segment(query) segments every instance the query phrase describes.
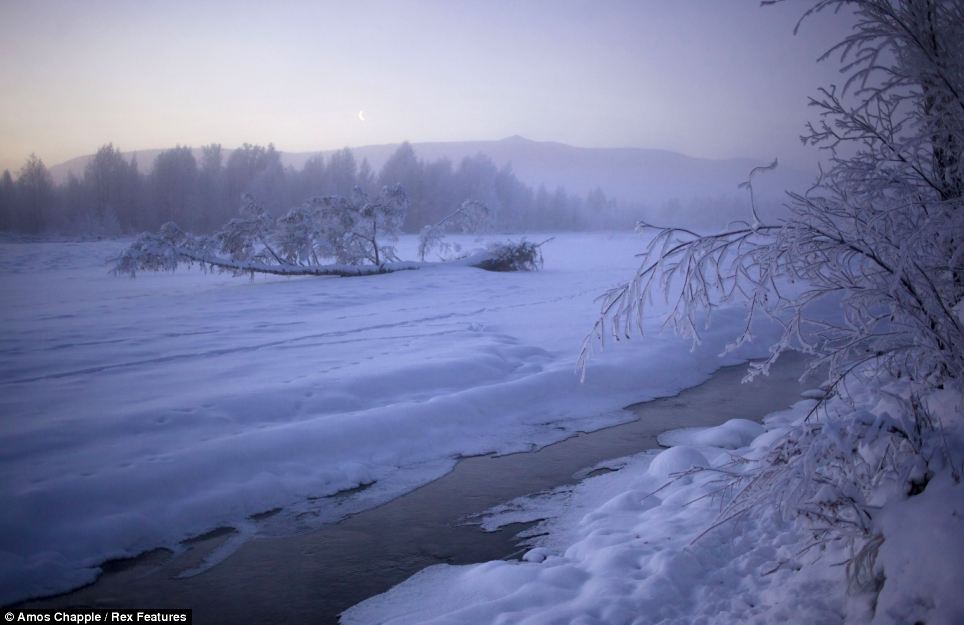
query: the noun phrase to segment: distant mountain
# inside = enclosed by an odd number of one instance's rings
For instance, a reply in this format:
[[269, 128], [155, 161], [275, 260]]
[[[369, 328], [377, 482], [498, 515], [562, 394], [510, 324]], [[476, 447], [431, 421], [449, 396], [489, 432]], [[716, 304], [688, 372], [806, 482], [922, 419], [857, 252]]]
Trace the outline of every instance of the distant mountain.
[[[752, 168], [767, 163], [745, 158], [719, 159], [697, 158], [666, 150], [635, 148], [582, 148], [555, 142], [533, 141], [516, 135], [502, 140], [412, 143], [418, 158], [425, 161], [447, 158], [456, 165], [465, 157], [482, 153], [490, 157], [499, 166], [509, 163], [520, 179], [534, 187], [543, 184], [551, 190], [560, 185], [571, 192], [584, 193], [598, 186], [609, 196], [622, 200], [658, 205], [675, 198], [684, 202], [692, 199], [739, 195], [745, 193], [737, 188]], [[760, 197], [777, 198], [787, 189], [804, 189], [812, 181], [810, 174], [783, 165], [753, 181]], [[383, 144], [351, 148], [357, 160], [367, 159], [375, 171], [379, 170], [399, 144]], [[69, 172], [81, 177], [91, 154], [51, 167], [53, 178], [59, 182], [66, 180]], [[314, 154], [330, 155], [334, 150], [316, 152], [281, 152], [282, 163], [298, 170]], [[142, 150], [124, 154], [136, 156], [141, 172], [148, 172], [160, 150]]]

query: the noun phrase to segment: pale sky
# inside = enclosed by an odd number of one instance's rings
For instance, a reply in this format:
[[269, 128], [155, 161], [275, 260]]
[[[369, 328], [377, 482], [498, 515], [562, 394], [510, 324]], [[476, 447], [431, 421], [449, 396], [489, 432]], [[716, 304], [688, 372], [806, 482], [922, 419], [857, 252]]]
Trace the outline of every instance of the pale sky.
[[593, 147], [625, 146], [670, 149], [694, 156], [773, 158], [804, 166], [815, 161], [815, 152], [801, 147], [798, 137], [812, 113], [805, 104], [816, 87], [838, 79], [835, 63], [816, 64], [816, 57], [847, 30], [841, 18], [828, 15], [806, 23], [796, 38], [791, 31], [806, 3], [793, 1], [761, 9], [757, 0], [450, 0], [344, 1], [0, 0], [0, 168], [18, 169], [32, 151], [50, 165], [93, 151], [109, 141], [125, 151], [219, 142], [226, 146], [272, 142], [283, 151], [307, 151], [375, 143], [491, 139], [515, 135]]

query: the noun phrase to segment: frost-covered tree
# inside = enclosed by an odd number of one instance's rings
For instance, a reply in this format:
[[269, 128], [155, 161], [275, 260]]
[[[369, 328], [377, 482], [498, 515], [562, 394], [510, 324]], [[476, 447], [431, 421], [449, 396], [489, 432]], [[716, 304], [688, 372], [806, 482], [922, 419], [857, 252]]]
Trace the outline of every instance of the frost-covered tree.
[[[631, 222], [640, 209], [626, 204], [598, 211], [598, 193], [584, 203], [580, 196], [560, 190], [553, 196], [539, 195], [522, 182], [508, 165], [498, 168], [491, 159], [481, 154], [463, 160], [457, 168], [446, 158], [430, 161], [419, 161], [411, 145], [404, 143], [376, 173], [367, 159], [358, 160], [347, 147], [326, 157], [319, 154], [307, 159], [300, 172], [282, 163], [281, 154], [272, 146], [246, 145], [230, 151], [215, 143], [195, 150], [184, 145], [163, 151], [140, 172], [135, 156], [128, 158], [110, 143], [97, 151], [80, 177], [56, 185], [50, 203], [43, 207], [45, 230], [65, 228], [76, 232], [117, 233], [156, 229], [170, 219], [190, 231], [211, 233], [236, 214], [238, 198], [245, 193], [255, 196], [273, 217], [309, 198], [335, 195], [348, 198], [356, 185], [373, 197], [381, 187], [401, 184], [406, 191], [409, 206], [401, 229], [412, 234], [443, 219], [452, 208], [467, 197], [490, 206], [492, 228], [514, 231], [615, 227]], [[24, 230], [36, 226], [9, 219], [0, 221], [0, 230]]]
[[347, 197], [352, 193], [356, 185], [357, 164], [352, 151], [348, 148], [344, 148], [331, 155], [327, 168], [327, 189], [329, 194]]
[[489, 216], [488, 208], [481, 202], [474, 200], [465, 200], [458, 208], [452, 211], [436, 223], [424, 227], [419, 235], [418, 256], [424, 262], [426, 255], [433, 250], [443, 257], [459, 250], [457, 245], [445, 240], [446, 235], [452, 233], [463, 233], [480, 231], [485, 223]]
[[[233, 150], [227, 158], [223, 174], [224, 192], [229, 201], [233, 203], [245, 193], [258, 197], [273, 214], [277, 214], [285, 204], [285, 194], [284, 190], [285, 176], [279, 153], [271, 143], [267, 147], [244, 143], [241, 148]], [[231, 204], [231, 211], [237, 205]]]
[[327, 169], [323, 155], [318, 154], [308, 158], [297, 178], [297, 193], [299, 197], [304, 198], [318, 197], [324, 195], [328, 188], [327, 177]]
[[375, 175], [367, 158], [363, 158], [361, 163], [358, 168], [356, 179], [356, 186], [357, 186], [367, 193], [373, 193], [375, 188]]
[[0, 230], [12, 230], [16, 226], [15, 211], [15, 186], [12, 175], [9, 170], [4, 170], [2, 176], [0, 176]]
[[[372, 197], [357, 187], [350, 197], [330, 196], [313, 198], [276, 219], [249, 195], [243, 195], [240, 213], [210, 237], [189, 234], [172, 222], [165, 224], [158, 233], [144, 233], [113, 261], [113, 273], [133, 276], [139, 271], [169, 271], [184, 265], [242, 274], [264, 273], [281, 275], [356, 276], [419, 268], [432, 263], [406, 263], [399, 260], [394, 247], [408, 205], [404, 191], [398, 185], [384, 188], [380, 194]], [[523, 241], [490, 245], [486, 250], [458, 260], [463, 264], [493, 271], [531, 271], [541, 267], [540, 245]], [[468, 201], [452, 221], [476, 222], [484, 208]]]
[[341, 239], [335, 249], [338, 260], [349, 264], [359, 264], [366, 261], [376, 266], [381, 266], [386, 262], [398, 260], [394, 248], [408, 204], [406, 195], [400, 185], [383, 188], [381, 195], [373, 198], [356, 186], [350, 197], [330, 196], [323, 199], [324, 207], [322, 213], [328, 220], [342, 227]]
[[46, 225], [49, 210], [53, 202], [54, 194], [54, 188], [51, 174], [41, 159], [32, 154], [19, 172], [15, 185], [15, 217], [22, 231], [35, 234], [43, 231]]
[[83, 181], [87, 189], [90, 202], [89, 210], [91, 222], [101, 229], [107, 231], [132, 228], [144, 225], [139, 217], [138, 187], [140, 182], [139, 175], [135, 162], [125, 160], [121, 152], [111, 144], [106, 144], [99, 149], [85, 167]]
[[[795, 347], [818, 356], [815, 366], [827, 364], [837, 379], [862, 361], [873, 360], [894, 374], [931, 384], [964, 377], [964, 338], [960, 320], [954, 312], [964, 295], [964, 213], [961, 195], [961, 147], [964, 142], [964, 2], [862, 0], [822, 0], [810, 12], [841, 6], [851, 7], [859, 17], [854, 32], [833, 50], [842, 52], [850, 76], [844, 86], [825, 89], [811, 103], [821, 114], [821, 122], [810, 125], [804, 140], [829, 151], [830, 166], [808, 193], [791, 195], [791, 217], [779, 223], [760, 223], [753, 206], [751, 218], [734, 228], [705, 237], [686, 229], [639, 224], [640, 229], [655, 233], [633, 280], [606, 293], [594, 336], [628, 336], [641, 326], [642, 314], [655, 289], [666, 288], [674, 299], [671, 321], [682, 334], [699, 340], [699, 318], [720, 302], [741, 299], [749, 302], [751, 315], [766, 314], [785, 326], [784, 338], [774, 347], [771, 362], [784, 350]], [[845, 312], [840, 323], [808, 317], [817, 302], [836, 297]], [[780, 289], [780, 279], [804, 285], [803, 293]], [[750, 323], [737, 343], [750, 339]], [[588, 355], [593, 341], [586, 341], [584, 355]]]
[[314, 199], [276, 219], [248, 194], [243, 195], [240, 212], [212, 236], [204, 237], [189, 234], [173, 223], [165, 224], [157, 234], [145, 233], [114, 260], [114, 273], [133, 275], [138, 271], [174, 270], [180, 264], [198, 264], [202, 267], [237, 273], [268, 273], [284, 275], [358, 275], [388, 271], [387, 263], [397, 261], [393, 246], [405, 210], [406, 198], [402, 188], [393, 187], [372, 198], [357, 188], [351, 198], [332, 196]]
[[270, 263], [272, 259], [282, 261], [272, 248], [270, 240], [273, 234], [273, 220], [261, 205], [256, 202], [252, 196], [244, 193], [238, 217], [233, 218], [219, 231], [214, 236], [220, 251], [231, 260], [241, 263], [257, 262], [262, 263]]
[[[225, 188], [223, 177], [223, 151], [220, 144], [211, 144], [201, 147], [201, 151], [196, 179], [196, 192], [198, 207], [197, 226], [200, 231], [211, 231], [220, 223], [222, 216], [230, 213], [221, 206], [224, 204]], [[236, 197], [231, 200], [236, 202]]]
[[197, 163], [192, 151], [189, 147], [178, 146], [172, 149], [163, 151], [156, 156], [150, 176], [150, 187], [152, 203], [150, 209], [153, 213], [152, 217], [160, 222], [175, 221], [193, 230], [199, 223], [197, 200], [197, 184], [198, 172]]
[[430, 220], [426, 215], [428, 209], [424, 200], [423, 184], [424, 176], [423, 165], [418, 159], [412, 146], [407, 141], [402, 143], [388, 159], [382, 167], [378, 177], [379, 183], [384, 186], [401, 185], [408, 193], [410, 205], [404, 226], [407, 231], [417, 231], [420, 226], [425, 224]]
[[[960, 466], [950, 457], [941, 427], [960, 424], [961, 408], [935, 414], [925, 398], [942, 388], [961, 393], [964, 380], [964, 214], [962, 152], [964, 145], [964, 1], [952, 0], [818, 0], [807, 13], [840, 9], [855, 16], [855, 28], [827, 57], [840, 55], [846, 82], [822, 90], [811, 102], [820, 119], [808, 126], [803, 140], [826, 151], [829, 165], [809, 192], [789, 196], [790, 217], [774, 223], [760, 221], [752, 201], [753, 174], [745, 184], [752, 197], [748, 219], [714, 235], [702, 235], [684, 228], [639, 225], [653, 236], [632, 279], [603, 295], [601, 313], [580, 357], [584, 366], [595, 343], [608, 335], [621, 339], [643, 330], [643, 315], [656, 293], [664, 293], [672, 306], [666, 322], [695, 341], [714, 306], [728, 302], [745, 302], [749, 311], [745, 329], [733, 345], [750, 340], [754, 319], [763, 314], [784, 330], [767, 361], [751, 366], [751, 374], [763, 372], [788, 348], [811, 354], [813, 369], [827, 368], [827, 399], [817, 405], [806, 424], [790, 433], [740, 486], [725, 513], [736, 517], [760, 503], [779, 501], [811, 521], [819, 541], [850, 537], [856, 554], [849, 564], [852, 581], [869, 574], [873, 586], [881, 583], [872, 561], [882, 541], [875, 520], [880, 505], [873, 495], [884, 481], [906, 495], [922, 492], [936, 471], [948, 471], [960, 481]], [[882, 418], [852, 410], [832, 411], [826, 408], [833, 396], [847, 396], [850, 382], [882, 386], [899, 384], [903, 394], [885, 395], [897, 407]]]
[[499, 169], [493, 160], [485, 154], [479, 153], [474, 156], [463, 158], [455, 172], [455, 186], [461, 197], [472, 198], [485, 204], [489, 208], [491, 220], [503, 226], [503, 211], [502, 200], [497, 191], [497, 181], [500, 175]]

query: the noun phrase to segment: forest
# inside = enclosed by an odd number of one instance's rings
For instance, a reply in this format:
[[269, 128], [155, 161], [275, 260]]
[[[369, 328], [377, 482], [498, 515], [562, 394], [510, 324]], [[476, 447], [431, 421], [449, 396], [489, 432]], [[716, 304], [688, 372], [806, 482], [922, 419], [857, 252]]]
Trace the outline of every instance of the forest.
[[411, 145], [403, 142], [377, 173], [364, 159], [359, 163], [347, 147], [326, 158], [320, 154], [309, 159], [301, 170], [283, 166], [276, 147], [246, 144], [231, 151], [216, 143], [201, 147], [199, 159], [190, 147], [180, 146], [161, 152], [146, 169], [135, 157], [127, 158], [114, 144], [104, 144], [88, 162], [81, 177], [70, 175], [65, 183], [57, 185], [45, 163], [32, 155], [15, 176], [6, 170], [0, 179], [0, 230], [31, 234], [115, 235], [155, 230], [171, 220], [189, 232], [210, 233], [236, 214], [244, 196], [254, 197], [273, 217], [321, 195], [349, 196], [356, 186], [369, 195], [384, 187], [402, 185], [410, 204], [401, 231], [414, 232], [441, 219], [465, 201], [478, 201], [488, 206], [492, 228], [505, 231], [550, 230], [577, 230], [630, 227], [634, 222], [630, 207], [620, 205], [598, 188], [581, 197], [562, 188], [550, 190], [540, 185], [536, 190], [518, 179], [509, 164], [500, 167], [484, 153], [465, 158], [457, 165], [446, 159], [429, 162], [420, 161]]

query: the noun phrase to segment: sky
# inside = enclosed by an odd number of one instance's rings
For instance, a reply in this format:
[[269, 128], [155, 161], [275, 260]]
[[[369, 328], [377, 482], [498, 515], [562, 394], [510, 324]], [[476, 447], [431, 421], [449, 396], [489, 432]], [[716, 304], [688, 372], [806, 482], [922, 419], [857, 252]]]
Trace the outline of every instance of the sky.
[[32, 152], [51, 165], [93, 151], [110, 141], [122, 151], [220, 143], [226, 147], [271, 142], [284, 151], [309, 151], [379, 143], [495, 139], [516, 135], [589, 147], [637, 147], [669, 149], [693, 156], [773, 158], [803, 167], [816, 161], [816, 152], [799, 144], [804, 122], [814, 116], [806, 100], [820, 86], [839, 80], [836, 63], [815, 60], [847, 31], [846, 18], [826, 14], [806, 22], [796, 37], [792, 29], [807, 3], [793, 0], [762, 9], [757, 0], [557, 0], [242, 1], [0, 0], [0, 167], [16, 171]]

